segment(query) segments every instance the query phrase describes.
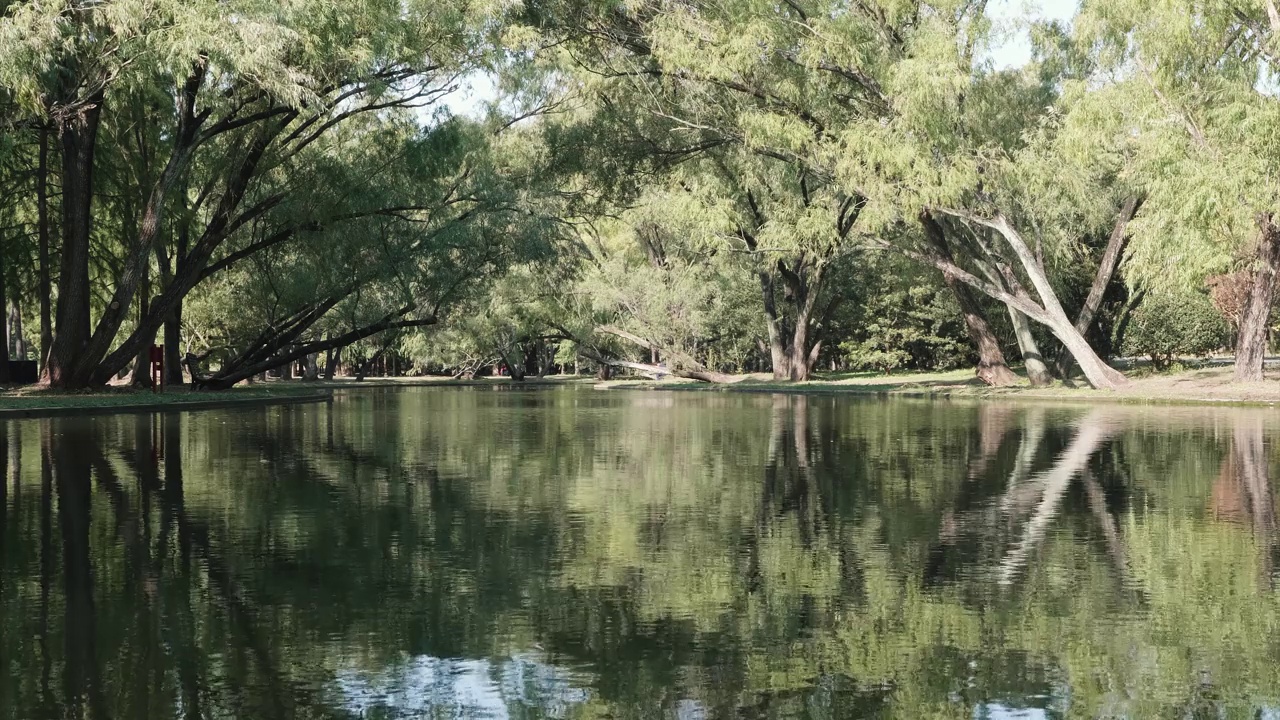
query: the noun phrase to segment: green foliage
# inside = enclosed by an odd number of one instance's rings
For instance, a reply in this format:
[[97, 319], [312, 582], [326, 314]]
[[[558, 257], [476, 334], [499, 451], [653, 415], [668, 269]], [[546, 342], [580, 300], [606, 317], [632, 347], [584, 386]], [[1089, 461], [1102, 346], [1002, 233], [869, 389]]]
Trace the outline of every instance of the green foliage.
[[[1264, 5], [1124, 0], [1085, 3], [1073, 24], [1029, 22], [1033, 56], [1023, 67], [996, 68], [989, 58], [1008, 38], [979, 0], [600, 1], [386, 0], [268, 2], [261, 0], [114, 1], [0, 4], [0, 225], [4, 227], [3, 271], [31, 334], [39, 295], [33, 184], [36, 138], [52, 140], [49, 271], [59, 263], [61, 127], [101, 107], [89, 273], [92, 325], [127, 283], [147, 204], [172, 161], [184, 167], [161, 205], [154, 257], [143, 257], [150, 298], [174, 289], [183, 263], [210, 267], [184, 295], [183, 343], [218, 366], [275, 337], [285, 353], [385, 321], [436, 316], [443, 327], [355, 339], [356, 356], [393, 343], [433, 368], [516, 352], [600, 353], [633, 362], [663, 354], [723, 371], [769, 370], [781, 357], [880, 369], [948, 368], [971, 360], [956, 304], [936, 278], [919, 274], [922, 210], [946, 224], [952, 259], [991, 295], [1021, 284], [1035, 303], [1080, 307], [1122, 200], [1143, 197], [1121, 273], [1129, 286], [1158, 292], [1200, 283], [1209, 274], [1246, 269], [1259, 222], [1280, 211], [1277, 69]], [[482, 119], [452, 118], [442, 102], [455, 85], [486, 73], [499, 90]], [[181, 107], [194, 79], [198, 142], [180, 153]], [[987, 225], [997, 216], [1019, 231], [1035, 259], [1021, 261]], [[869, 248], [894, 250], [914, 261], [857, 264]], [[1002, 305], [992, 304], [989, 322], [1010, 343]], [[131, 308], [114, 346], [146, 321]], [[301, 314], [303, 332], [280, 331]], [[1039, 328], [1046, 354], [1058, 343]]]
[[1167, 369], [1178, 356], [1205, 356], [1228, 345], [1230, 338], [1230, 326], [1204, 293], [1191, 291], [1179, 293], [1159, 293], [1148, 296], [1133, 312], [1121, 343], [1126, 355], [1149, 355], [1157, 369]]
[[972, 363], [973, 358], [954, 298], [947, 289], [915, 274], [904, 272], [900, 275], [890, 273], [880, 276], [879, 282], [869, 278], [870, 287], [863, 290], [864, 304], [858, 309], [859, 321], [851, 330], [852, 338], [839, 345], [850, 368], [888, 372], [901, 369], [951, 369]]

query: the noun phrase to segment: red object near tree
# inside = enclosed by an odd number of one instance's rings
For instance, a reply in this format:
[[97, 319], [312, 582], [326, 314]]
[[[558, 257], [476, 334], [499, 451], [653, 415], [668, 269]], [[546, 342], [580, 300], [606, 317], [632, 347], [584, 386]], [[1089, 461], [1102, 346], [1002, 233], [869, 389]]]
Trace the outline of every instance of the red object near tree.
[[151, 375], [151, 383], [153, 392], [159, 392], [162, 387], [164, 379], [164, 345], [153, 345], [149, 348], [149, 355]]

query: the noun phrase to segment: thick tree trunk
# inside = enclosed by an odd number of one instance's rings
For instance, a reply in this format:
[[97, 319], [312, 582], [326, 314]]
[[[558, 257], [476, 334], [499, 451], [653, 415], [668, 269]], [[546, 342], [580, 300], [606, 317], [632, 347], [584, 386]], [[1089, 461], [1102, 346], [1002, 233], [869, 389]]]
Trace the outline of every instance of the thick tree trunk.
[[[326, 380], [333, 380], [339, 365], [341, 357], [341, 347], [330, 348], [327, 352], [323, 377]], [[326, 340], [330, 339], [326, 337]]]
[[940, 209], [938, 210], [997, 231], [1013, 251], [1041, 299], [1039, 306], [1025, 298], [1014, 297], [1008, 292], [982, 282], [953, 263], [948, 263], [938, 257], [925, 259], [952, 274], [958, 279], [992, 296], [1015, 306], [1030, 318], [1047, 326], [1070, 351], [1091, 385], [1095, 388], [1113, 390], [1129, 384], [1124, 375], [1108, 365], [1100, 358], [1066, 315], [1043, 269], [1012, 223], [1002, 214], [998, 213], [994, 219], [988, 219], [963, 211]]
[[798, 304], [793, 335], [789, 346], [786, 350], [787, 354], [787, 363], [790, 380], [799, 382], [808, 381], [811, 377], [811, 369], [809, 339], [809, 332], [816, 291]]
[[1002, 215], [998, 215], [995, 227], [1014, 251], [1035, 288], [1048, 317], [1050, 329], [1068, 349], [1077, 361], [1092, 386], [1101, 389], [1116, 389], [1129, 383], [1123, 374], [1106, 364], [1097, 354], [1067, 317], [1044, 271], [1010, 221]]
[[[181, 359], [183, 354], [181, 344], [182, 300], [175, 301], [171, 311], [164, 321], [163, 332], [165, 351], [165, 380], [168, 385], [181, 386], [185, 381]], [[184, 258], [188, 250], [189, 240], [189, 223], [186, 217], [186, 191], [185, 186], [179, 189], [179, 205], [183, 216], [181, 225], [178, 229], [176, 249], [173, 259], [175, 266]], [[167, 278], [166, 286], [174, 280], [172, 275]]]
[[[149, 387], [151, 383], [150, 362], [150, 346], [155, 343], [153, 338], [152, 342], [140, 348], [136, 357], [132, 376], [130, 384], [135, 387]], [[150, 281], [149, 274], [145, 270], [140, 285], [141, 291], [138, 295], [138, 316], [140, 324], [148, 316], [148, 300], [150, 296]]]
[[184, 378], [181, 361], [182, 355], [180, 325], [180, 306], [164, 321], [164, 369], [166, 385], [175, 386], [180, 386], [184, 384]]
[[56, 331], [51, 344], [46, 370], [48, 382], [55, 387], [75, 386], [74, 371], [90, 335], [90, 291], [89, 264], [96, 143], [104, 93], [99, 92], [77, 115], [64, 121], [59, 128], [62, 144], [62, 246], [56, 310]]
[[[204, 80], [204, 61], [198, 61], [184, 84], [178, 100], [178, 124], [169, 158], [150, 190], [142, 210], [132, 245], [128, 250], [111, 296], [92, 332], [74, 353], [74, 365], [64, 369], [61, 385], [67, 387], [85, 387], [101, 383], [103, 376], [114, 371], [114, 367], [102, 368], [103, 364], [128, 313], [128, 308], [149, 265], [151, 256], [158, 241], [167, 205], [166, 197], [186, 170], [194, 153], [203, 116], [196, 117], [194, 109], [196, 95]], [[138, 331], [133, 336], [143, 335], [131, 348], [130, 355], [139, 351], [139, 346], [148, 346], [154, 342], [155, 334], [171, 310], [166, 307], [153, 321], [150, 315], [138, 323]], [[65, 282], [60, 277], [59, 290], [60, 296]]]
[[552, 365], [554, 357], [544, 342], [538, 345], [538, 377], [541, 379], [546, 377]]
[[22, 311], [19, 303], [16, 298], [10, 306], [9, 321], [10, 359], [27, 360], [28, 350], [28, 345], [26, 341], [22, 317]]
[[[988, 386], [1000, 387], [1016, 385], [1019, 381], [1017, 376], [1008, 366], [998, 341], [987, 320], [980, 304], [969, 287], [952, 276], [943, 273], [944, 281], [955, 297], [964, 317], [966, 329], [978, 355], [977, 377]], [[942, 225], [926, 211], [919, 216], [929, 244], [942, 258], [954, 262]]]
[[794, 309], [794, 319], [788, 324], [779, 315], [774, 294], [776, 285], [771, 274], [765, 270], [759, 271], [773, 376], [776, 381], [806, 381], [810, 379], [819, 348], [812, 338], [815, 306], [822, 284], [822, 268], [813, 270], [811, 276], [804, 266], [803, 260], [797, 260], [795, 270], [786, 267], [782, 262], [778, 261], [778, 271], [786, 287], [785, 299]]
[[1018, 377], [1008, 366], [998, 341], [987, 320], [981, 306], [968, 287], [953, 280], [947, 283], [956, 298], [963, 314], [967, 331], [978, 353], [977, 377], [987, 385], [995, 387], [1013, 386], [1019, 383]]
[[303, 380], [309, 382], [313, 382], [319, 379], [319, 370], [317, 358], [317, 353], [312, 353], [305, 356], [304, 365], [304, 371]]
[[38, 133], [38, 160], [36, 174], [37, 234], [39, 313], [40, 332], [39, 363], [42, 372], [44, 372], [53, 338], [52, 309], [52, 293], [49, 250], [50, 240], [50, 225], [48, 207], [48, 170], [49, 136], [47, 128], [41, 127]]
[[809, 361], [811, 356], [804, 345], [794, 342], [785, 348], [788, 375], [787, 379], [797, 382], [802, 382], [810, 380], [812, 376], [812, 366]]
[[[1075, 323], [1076, 330], [1082, 335], [1087, 335], [1121, 259], [1128, 238], [1127, 225], [1132, 220], [1141, 204], [1141, 198], [1134, 196], [1127, 199], [1114, 226], [1093, 281], [1092, 285]], [[1054, 369], [1059, 377], [1067, 379], [1072, 368], [1072, 356], [1064, 345], [1055, 358]]]
[[1240, 318], [1236, 352], [1234, 379], [1238, 382], [1262, 382], [1271, 308], [1275, 289], [1277, 265], [1280, 261], [1280, 229], [1274, 223], [1271, 217], [1267, 215], [1259, 218], [1260, 233], [1252, 272], [1250, 292]]
[[774, 296], [774, 283], [771, 275], [765, 270], [758, 273], [763, 301], [763, 306], [769, 342], [769, 352], [774, 380], [786, 380], [790, 379], [791, 374], [788, 354], [785, 347], [779, 322]]
[[[0, 324], [0, 384], [8, 384], [11, 379], [9, 368], [10, 354], [10, 344], [8, 334], [8, 314]], [[6, 271], [3, 255], [0, 252], [0, 308], [7, 308], [7, 291], [5, 279]], [[0, 478], [0, 483], [5, 479]]]
[[1046, 364], [1036, 342], [1027, 316], [1017, 309], [1011, 306], [1007, 306], [1008, 312], [1028, 377], [1033, 387], [1045, 387], [1051, 385], [1053, 381], [1053, 377]]

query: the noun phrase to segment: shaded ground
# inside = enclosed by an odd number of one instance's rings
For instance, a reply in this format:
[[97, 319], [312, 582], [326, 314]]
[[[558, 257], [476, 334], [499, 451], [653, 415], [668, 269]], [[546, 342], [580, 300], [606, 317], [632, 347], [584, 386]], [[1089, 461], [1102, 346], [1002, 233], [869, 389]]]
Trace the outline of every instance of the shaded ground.
[[223, 391], [192, 391], [186, 387], [170, 388], [161, 393], [122, 387], [110, 387], [94, 391], [70, 392], [51, 390], [37, 386], [27, 386], [0, 391], [0, 416], [13, 415], [21, 416], [52, 415], [68, 410], [113, 412], [118, 411], [178, 409], [195, 409], [252, 403], [269, 403], [307, 401], [325, 399], [331, 395], [329, 390], [310, 383], [270, 383], [235, 388]]

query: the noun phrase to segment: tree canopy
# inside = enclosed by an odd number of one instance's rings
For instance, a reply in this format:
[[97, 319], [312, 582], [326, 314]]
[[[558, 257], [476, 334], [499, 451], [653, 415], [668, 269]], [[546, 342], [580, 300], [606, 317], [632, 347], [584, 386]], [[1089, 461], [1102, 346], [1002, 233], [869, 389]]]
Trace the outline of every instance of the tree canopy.
[[[1261, 380], [1280, 254], [1274, 148], [1276, 47], [1280, 21], [1273, 2], [1085, 2], [1071, 24], [1022, 21], [1033, 51], [1025, 65], [997, 65], [993, 54], [1009, 37], [982, 0], [784, 0], [563, 0], [411, 2], [94, 2], [0, 3], [0, 280], [7, 356], [36, 359], [51, 386], [94, 387], [139, 370], [152, 343], [165, 344], [170, 379], [221, 387], [296, 365], [357, 370], [390, 357], [399, 371], [541, 373], [575, 367], [723, 381], [745, 371], [804, 381], [820, 371], [974, 366], [988, 384], [1020, 383], [1008, 365], [1020, 360], [1033, 385], [1082, 377], [1102, 389], [1127, 382], [1107, 361], [1124, 343], [1129, 318], [1150, 297], [1209, 300], [1232, 330], [1219, 347], [1174, 347], [1173, 355], [1235, 349], [1237, 379]], [[496, 90], [471, 112], [458, 113], [459, 88], [482, 78]], [[1168, 313], [1143, 313], [1144, 328], [1171, 338], [1175, 330], [1149, 327]]]

